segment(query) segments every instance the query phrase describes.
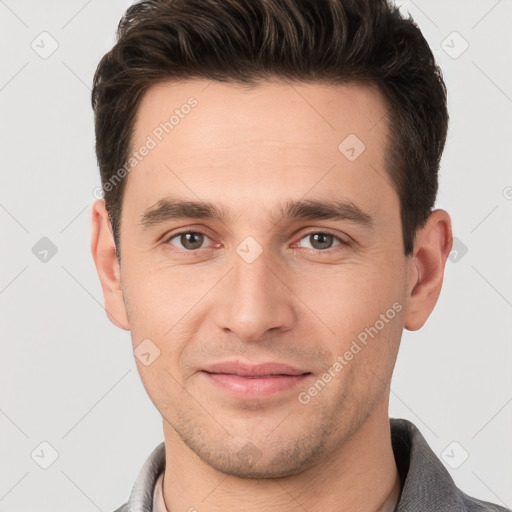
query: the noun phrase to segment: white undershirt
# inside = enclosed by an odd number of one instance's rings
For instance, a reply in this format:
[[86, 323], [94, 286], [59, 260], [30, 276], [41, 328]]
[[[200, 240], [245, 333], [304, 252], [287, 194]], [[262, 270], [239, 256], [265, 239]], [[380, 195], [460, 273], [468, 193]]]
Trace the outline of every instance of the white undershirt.
[[159, 476], [155, 484], [153, 498], [153, 508], [152, 512], [168, 512], [167, 508], [166, 508], [163, 496], [163, 480], [164, 472], [162, 471]]

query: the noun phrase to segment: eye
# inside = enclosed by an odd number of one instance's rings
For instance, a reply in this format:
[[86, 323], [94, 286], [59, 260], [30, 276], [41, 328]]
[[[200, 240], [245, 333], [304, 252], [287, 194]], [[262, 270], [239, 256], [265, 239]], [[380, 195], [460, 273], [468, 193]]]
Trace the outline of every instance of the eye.
[[205, 239], [209, 239], [205, 234], [199, 231], [186, 231], [177, 233], [168, 238], [165, 242], [177, 246], [170, 241], [176, 238], [181, 245], [177, 247], [186, 251], [192, 251], [200, 249], [205, 240]]
[[[189, 230], [176, 233], [166, 239], [165, 242], [186, 252], [192, 252], [204, 248], [203, 245], [209, 238], [206, 234], [200, 231], [195, 231]], [[326, 253], [327, 250], [340, 245], [348, 246], [349, 242], [343, 240], [339, 237], [333, 234], [325, 232], [310, 232], [301, 238], [296, 245], [300, 245], [303, 239], [310, 245], [303, 247]], [[174, 238], [177, 241], [173, 242]]]
[[341, 239], [341, 238], [329, 233], [321, 232], [310, 232], [300, 240], [306, 240], [310, 243], [310, 247], [306, 247], [316, 250], [324, 251], [333, 247], [333, 242], [336, 240], [340, 243], [334, 245], [334, 246], [341, 245], [347, 245], [349, 244]]

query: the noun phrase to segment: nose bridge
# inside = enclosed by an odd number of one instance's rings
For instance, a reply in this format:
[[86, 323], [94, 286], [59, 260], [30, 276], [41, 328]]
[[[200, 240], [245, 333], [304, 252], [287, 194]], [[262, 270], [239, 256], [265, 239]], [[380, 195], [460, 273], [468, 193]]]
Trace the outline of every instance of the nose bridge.
[[[234, 267], [232, 272], [233, 290], [233, 306], [239, 306], [239, 311], [247, 315], [250, 310], [244, 312], [246, 306], [250, 308], [254, 311], [254, 315], [264, 308], [270, 309], [271, 304], [276, 297], [276, 278], [272, 269], [272, 258], [268, 249], [256, 256], [254, 260], [248, 259], [244, 253], [241, 254], [243, 247], [241, 247], [234, 258]], [[250, 248], [249, 254], [254, 249]]]
[[277, 265], [269, 249], [257, 248], [254, 241], [248, 240], [241, 243], [233, 257], [233, 268], [229, 274], [224, 292], [228, 295], [227, 300], [222, 302], [223, 310], [218, 320], [221, 328], [231, 330], [241, 338], [247, 340], [257, 340], [262, 338], [269, 329], [285, 329], [290, 328], [294, 319], [293, 305], [290, 294], [284, 293], [285, 287], [278, 277]]

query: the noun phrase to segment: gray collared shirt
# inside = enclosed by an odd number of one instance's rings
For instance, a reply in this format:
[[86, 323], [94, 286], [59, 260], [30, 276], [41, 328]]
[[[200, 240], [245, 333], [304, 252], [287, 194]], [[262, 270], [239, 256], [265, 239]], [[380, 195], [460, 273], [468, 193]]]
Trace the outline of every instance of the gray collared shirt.
[[[402, 483], [402, 491], [396, 512], [512, 512], [512, 510], [487, 502], [472, 498], [457, 488], [450, 474], [429, 446], [417, 427], [408, 420], [402, 419], [390, 418], [390, 422], [393, 452]], [[165, 446], [163, 441], [153, 451], [143, 466], [132, 489], [128, 502], [114, 512], [152, 512], [154, 491], [158, 477], [165, 467]]]

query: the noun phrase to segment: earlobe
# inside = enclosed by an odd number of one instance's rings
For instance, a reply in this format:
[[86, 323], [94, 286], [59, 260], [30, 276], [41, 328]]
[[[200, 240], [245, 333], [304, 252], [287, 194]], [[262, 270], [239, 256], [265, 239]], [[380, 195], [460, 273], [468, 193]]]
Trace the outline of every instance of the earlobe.
[[445, 264], [452, 248], [453, 238], [450, 218], [447, 212], [443, 210], [436, 210], [430, 214], [424, 227], [417, 231], [413, 254], [408, 263], [408, 284], [407, 307], [405, 321], [405, 328], [411, 331], [421, 329], [433, 310], [440, 294], [444, 276]]
[[112, 323], [122, 329], [129, 330], [129, 325], [121, 288], [120, 269], [117, 257], [111, 225], [109, 217], [105, 207], [105, 200], [96, 200], [92, 207], [91, 216], [91, 250], [103, 292], [106, 314]]

